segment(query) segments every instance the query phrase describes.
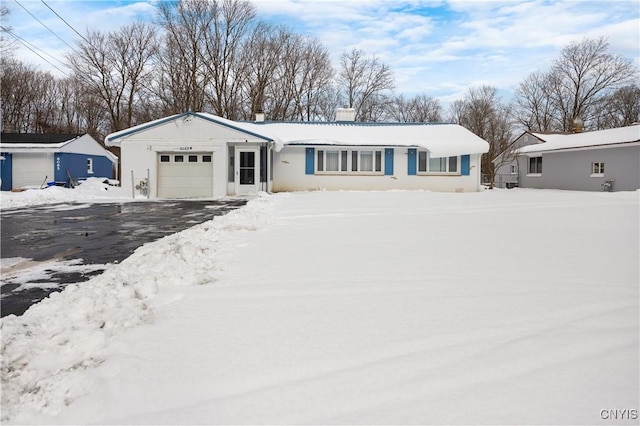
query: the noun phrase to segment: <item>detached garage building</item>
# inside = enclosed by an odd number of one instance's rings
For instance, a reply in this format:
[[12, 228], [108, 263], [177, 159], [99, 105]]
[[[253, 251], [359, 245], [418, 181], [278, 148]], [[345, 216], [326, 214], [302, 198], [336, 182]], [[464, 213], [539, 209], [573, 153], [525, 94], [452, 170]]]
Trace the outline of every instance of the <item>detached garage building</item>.
[[118, 157], [107, 150], [88, 134], [41, 134], [19, 133], [1, 133], [0, 138], [0, 169], [2, 181], [1, 190], [8, 190], [35, 187], [53, 183], [57, 185], [69, 185], [71, 180], [81, 180], [90, 177], [113, 178], [117, 167]]
[[260, 191], [273, 192], [319, 190], [366, 190], [417, 189], [456, 192], [478, 191], [480, 184], [480, 156], [488, 150], [488, 143], [461, 126], [453, 124], [361, 123], [353, 122], [353, 109], [340, 110], [337, 122], [266, 122], [258, 116], [256, 122], [236, 122], [205, 113], [184, 113], [157, 120], [108, 135], [105, 140], [106, 146], [120, 146], [122, 159], [122, 187], [131, 189], [132, 197], [143, 195], [152, 198], [191, 198], [254, 194]]

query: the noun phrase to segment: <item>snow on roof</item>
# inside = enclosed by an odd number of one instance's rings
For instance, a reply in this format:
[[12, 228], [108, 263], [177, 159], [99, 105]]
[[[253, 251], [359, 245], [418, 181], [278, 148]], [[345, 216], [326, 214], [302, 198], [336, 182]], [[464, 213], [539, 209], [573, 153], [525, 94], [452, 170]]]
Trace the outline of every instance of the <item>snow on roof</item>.
[[475, 153], [483, 153], [488, 151], [488, 143], [461, 126], [453, 124], [405, 124], [387, 123], [389, 124], [344, 122], [306, 123], [246, 123], [256, 132], [270, 136], [276, 144], [276, 151], [287, 145], [332, 145], [355, 146], [394, 146], [421, 147], [427, 149], [435, 156], [450, 156]]
[[[355, 146], [396, 146], [419, 147], [427, 149], [435, 156], [452, 156], [468, 154], [488, 153], [488, 143], [463, 127], [455, 124], [389, 123], [329, 122], [237, 122], [206, 113], [187, 113], [213, 122], [258, 136], [274, 142], [276, 151], [280, 151], [285, 145], [332, 145]], [[186, 114], [178, 114], [108, 135], [105, 140], [107, 145], [118, 145], [124, 136], [182, 117]]]
[[542, 152], [576, 148], [595, 147], [629, 143], [640, 142], [640, 125], [635, 125], [618, 128], [587, 132], [567, 134], [555, 134], [533, 133], [531, 134], [543, 141], [543, 143], [525, 146], [517, 150], [518, 153]]

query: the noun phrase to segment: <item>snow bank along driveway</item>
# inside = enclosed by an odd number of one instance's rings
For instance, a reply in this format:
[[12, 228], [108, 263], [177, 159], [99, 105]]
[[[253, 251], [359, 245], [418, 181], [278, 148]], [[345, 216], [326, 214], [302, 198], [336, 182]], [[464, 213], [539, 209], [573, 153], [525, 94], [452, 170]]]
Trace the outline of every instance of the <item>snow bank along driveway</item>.
[[443, 423], [611, 424], [613, 412], [618, 416], [614, 424], [637, 423], [639, 346], [638, 193], [589, 193], [516, 189], [468, 194], [445, 194], [422, 192], [322, 192], [263, 195], [239, 210], [138, 249], [130, 258], [81, 286], [71, 286], [28, 310], [24, 316], [2, 318], [2, 414], [4, 422], [23, 423], [191, 424], [282, 423], [416, 424]]

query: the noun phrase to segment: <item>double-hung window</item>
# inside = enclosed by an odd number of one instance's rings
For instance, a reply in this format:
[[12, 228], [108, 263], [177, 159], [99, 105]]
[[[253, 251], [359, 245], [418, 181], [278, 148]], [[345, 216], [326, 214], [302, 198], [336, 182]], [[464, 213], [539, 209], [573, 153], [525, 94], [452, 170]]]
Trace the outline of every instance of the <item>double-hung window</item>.
[[592, 165], [592, 172], [591, 177], [600, 177], [604, 176], [604, 163], [602, 162], [593, 162]]
[[540, 156], [538, 157], [530, 157], [529, 160], [528, 174], [542, 174], [542, 157]]
[[92, 174], [94, 173], [93, 168], [93, 158], [87, 158], [87, 172], [88, 174]]
[[446, 173], [457, 174], [459, 169], [459, 156], [443, 157], [433, 157], [429, 155], [428, 151], [418, 151], [418, 172], [423, 173]]
[[317, 172], [335, 174], [382, 173], [382, 150], [368, 149], [321, 149], [316, 151], [316, 166]]

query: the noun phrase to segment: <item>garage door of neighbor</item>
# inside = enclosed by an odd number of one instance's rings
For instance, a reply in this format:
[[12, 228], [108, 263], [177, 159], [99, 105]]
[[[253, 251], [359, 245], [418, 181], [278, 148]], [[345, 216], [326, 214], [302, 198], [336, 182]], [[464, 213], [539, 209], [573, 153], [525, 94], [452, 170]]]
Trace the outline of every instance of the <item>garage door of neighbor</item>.
[[54, 170], [54, 153], [36, 153], [30, 154], [14, 153], [12, 158], [13, 180], [13, 188], [21, 188], [27, 186], [39, 186], [48, 181], [55, 181]]
[[160, 153], [158, 156], [158, 198], [188, 198], [213, 197], [213, 170], [212, 153]]

